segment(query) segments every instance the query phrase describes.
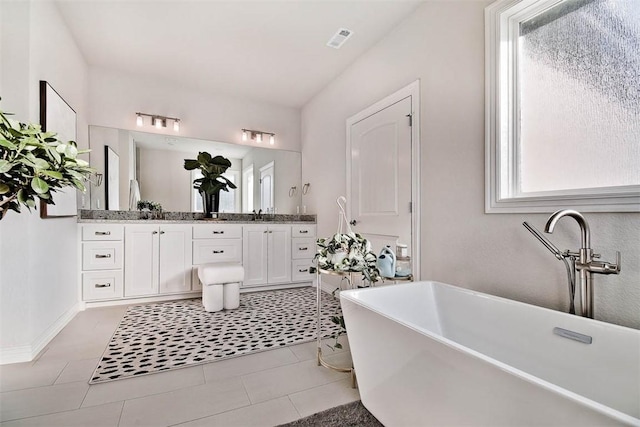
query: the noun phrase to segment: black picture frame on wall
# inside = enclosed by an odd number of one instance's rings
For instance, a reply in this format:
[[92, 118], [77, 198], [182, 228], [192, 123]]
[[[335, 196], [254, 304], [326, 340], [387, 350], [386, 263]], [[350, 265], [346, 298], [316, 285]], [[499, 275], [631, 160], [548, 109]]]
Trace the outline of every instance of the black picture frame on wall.
[[[45, 132], [51, 131], [55, 132], [60, 140], [65, 141], [76, 141], [77, 135], [77, 119], [75, 111], [47, 81], [39, 81], [40, 108], [40, 125]], [[56, 191], [53, 195], [54, 204], [47, 204], [42, 201], [40, 203], [40, 216], [42, 219], [56, 217], [69, 217], [77, 215], [77, 190], [72, 187], [66, 187]]]

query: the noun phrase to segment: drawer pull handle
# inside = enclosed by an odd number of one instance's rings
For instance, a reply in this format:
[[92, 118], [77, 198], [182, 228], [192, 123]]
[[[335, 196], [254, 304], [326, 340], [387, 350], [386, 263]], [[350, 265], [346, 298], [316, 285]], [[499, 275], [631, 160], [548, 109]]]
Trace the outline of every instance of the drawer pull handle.
[[152, 233], [153, 235], [158, 234], [158, 231], [153, 231]]
[[304, 251], [308, 250], [308, 247], [300, 247], [299, 249], [300, 251]]
[[112, 255], [110, 254], [97, 254], [96, 253], [95, 258], [111, 258]]
[[214, 231], [211, 233], [216, 234], [224, 234], [224, 231]]
[[304, 268], [306, 269], [299, 269], [299, 272], [302, 272], [300, 273], [304, 272], [308, 272], [308, 268]]
[[224, 253], [224, 250], [213, 250], [213, 254], [220, 254]]
[[302, 234], [306, 234], [310, 231], [306, 230], [300, 230], [299, 233]]
[[111, 283], [107, 283], [103, 284], [95, 284], [95, 288], [106, 288], [111, 287]]
[[111, 232], [109, 231], [97, 231], [96, 230], [95, 235], [111, 235]]
[[165, 231], [160, 231], [160, 234], [165, 234]]

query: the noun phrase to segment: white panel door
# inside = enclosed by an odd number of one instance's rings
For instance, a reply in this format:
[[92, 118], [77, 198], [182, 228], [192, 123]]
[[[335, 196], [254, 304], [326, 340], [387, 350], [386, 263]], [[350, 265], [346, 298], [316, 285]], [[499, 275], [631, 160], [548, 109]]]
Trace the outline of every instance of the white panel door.
[[191, 290], [192, 241], [191, 243], [192, 225], [186, 225], [172, 224], [170, 225], [161, 225], [160, 230], [159, 265], [159, 289], [160, 293], [166, 293], [187, 292]]
[[291, 225], [273, 225], [268, 227], [268, 284], [291, 282]]
[[393, 244], [397, 241], [411, 246], [411, 127], [410, 123], [411, 107], [411, 97], [407, 97], [353, 124], [350, 129], [351, 146], [350, 161], [351, 165], [350, 211], [353, 229], [371, 240], [376, 254], [380, 251], [382, 244]]
[[263, 212], [273, 212], [274, 204], [274, 162], [270, 162], [270, 163], [260, 168], [260, 184], [261, 204], [261, 208]]
[[245, 278], [242, 284], [243, 287], [265, 285], [268, 283], [267, 268], [267, 242], [268, 230], [266, 225], [248, 225], [243, 227], [243, 264], [245, 271]]
[[157, 294], [159, 290], [159, 227], [155, 225], [129, 225], [125, 226], [125, 297]]

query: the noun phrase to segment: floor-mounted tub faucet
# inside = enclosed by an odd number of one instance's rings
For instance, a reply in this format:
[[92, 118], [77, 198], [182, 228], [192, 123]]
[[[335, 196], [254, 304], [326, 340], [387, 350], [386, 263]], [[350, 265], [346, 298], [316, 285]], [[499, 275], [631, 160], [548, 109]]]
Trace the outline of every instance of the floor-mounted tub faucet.
[[593, 260], [601, 256], [594, 253], [590, 246], [590, 231], [588, 223], [582, 214], [574, 210], [560, 210], [553, 213], [549, 218], [545, 226], [545, 232], [552, 233], [558, 221], [563, 217], [568, 216], [573, 218], [579, 223], [581, 234], [581, 246], [577, 254], [566, 250], [565, 254], [577, 256], [577, 261], [575, 265], [575, 269], [580, 272], [581, 309], [583, 317], [593, 318], [593, 300], [592, 273], [603, 274], [619, 274], [621, 265], [620, 251], [616, 251], [616, 263], [611, 263]]

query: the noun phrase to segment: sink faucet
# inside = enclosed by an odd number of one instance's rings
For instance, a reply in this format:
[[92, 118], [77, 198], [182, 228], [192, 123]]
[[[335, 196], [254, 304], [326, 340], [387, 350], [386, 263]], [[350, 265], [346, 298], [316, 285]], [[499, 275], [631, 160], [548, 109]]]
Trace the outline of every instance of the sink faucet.
[[616, 250], [616, 263], [593, 261], [601, 256], [594, 253], [590, 246], [590, 229], [586, 220], [582, 214], [574, 210], [566, 210], [555, 211], [549, 218], [545, 226], [545, 233], [552, 233], [558, 221], [562, 218], [566, 216], [572, 217], [577, 221], [580, 228], [581, 236], [581, 247], [577, 253], [566, 251], [566, 254], [577, 256], [577, 261], [574, 267], [580, 272], [581, 308], [582, 316], [590, 318], [593, 318], [593, 298], [592, 273], [603, 274], [619, 274], [621, 266], [621, 261], [620, 252]]
[[257, 212], [257, 214], [255, 210], [252, 211], [253, 216], [252, 221], [261, 220], [263, 219], [262, 215], [262, 211], [261, 209]]

